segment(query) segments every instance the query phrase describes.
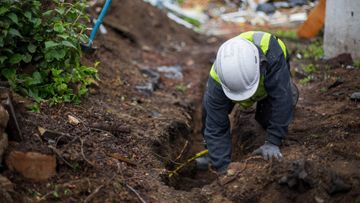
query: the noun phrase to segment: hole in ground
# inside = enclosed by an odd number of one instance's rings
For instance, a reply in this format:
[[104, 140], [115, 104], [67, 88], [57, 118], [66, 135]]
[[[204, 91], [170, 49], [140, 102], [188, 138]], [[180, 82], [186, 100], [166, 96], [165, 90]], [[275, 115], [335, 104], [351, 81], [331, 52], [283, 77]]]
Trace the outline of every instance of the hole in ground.
[[[184, 122], [177, 121], [177, 122], [170, 123], [162, 139], [154, 144], [154, 149], [157, 154], [159, 154], [168, 172], [175, 170], [176, 167], [204, 149], [203, 140], [201, 133], [201, 111], [195, 111], [193, 114], [192, 125], [189, 126]], [[251, 153], [254, 149], [262, 144], [264, 140], [264, 137], [258, 136], [266, 134], [264, 132], [254, 119], [254, 110], [250, 110], [244, 111], [236, 107], [230, 117], [231, 117], [232, 133], [233, 137], [232, 156], [232, 161], [241, 161], [245, 155]], [[163, 182], [177, 190], [182, 190], [189, 191], [194, 188], [200, 188], [214, 181], [218, 177], [212, 171], [202, 171], [196, 170], [195, 162], [193, 162], [180, 170], [179, 173], [171, 177], [166, 173], [162, 175]], [[194, 108], [198, 110], [202, 108]]]

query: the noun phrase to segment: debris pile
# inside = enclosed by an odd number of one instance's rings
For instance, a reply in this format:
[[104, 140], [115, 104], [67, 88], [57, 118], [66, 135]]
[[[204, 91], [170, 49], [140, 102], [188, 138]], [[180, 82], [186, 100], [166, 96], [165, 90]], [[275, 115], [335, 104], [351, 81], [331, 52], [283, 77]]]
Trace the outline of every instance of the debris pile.
[[293, 27], [297, 27], [305, 21], [307, 20], [307, 13], [316, 6], [316, 2], [311, 2], [304, 0], [271, 1], [265, 0], [222, 1], [190, 1], [185, 1], [179, 5], [178, 1], [164, 0], [143, 0], [161, 9], [166, 10], [169, 18], [188, 28], [208, 34], [222, 34], [220, 30], [211, 32], [211, 27], [218, 27], [224, 23], [247, 24], [253, 26], [272, 26]]

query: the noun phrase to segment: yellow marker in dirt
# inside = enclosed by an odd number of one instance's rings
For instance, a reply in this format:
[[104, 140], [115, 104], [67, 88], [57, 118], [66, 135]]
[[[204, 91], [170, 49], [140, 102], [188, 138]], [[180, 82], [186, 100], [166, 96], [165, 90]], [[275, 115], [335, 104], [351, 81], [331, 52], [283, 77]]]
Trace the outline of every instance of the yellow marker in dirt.
[[184, 167], [196, 159], [205, 155], [208, 154], [208, 150], [206, 150], [208, 149], [204, 150], [198, 153], [194, 156], [189, 159], [184, 163], [179, 166], [174, 170], [170, 172], [169, 173], [168, 177], [170, 178], [171, 177]]

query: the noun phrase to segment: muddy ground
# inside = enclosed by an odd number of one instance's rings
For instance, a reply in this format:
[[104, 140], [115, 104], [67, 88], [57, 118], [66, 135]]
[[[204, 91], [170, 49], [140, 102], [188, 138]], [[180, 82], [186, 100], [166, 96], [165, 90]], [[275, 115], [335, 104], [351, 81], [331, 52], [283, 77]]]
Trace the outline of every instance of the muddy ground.
[[[231, 114], [233, 129], [233, 162], [226, 177], [218, 177], [210, 172], [196, 172], [191, 165], [170, 181], [166, 176], [167, 172], [203, 148], [200, 132], [201, 102], [204, 86], [217, 48], [226, 38], [205, 37], [184, 28], [169, 20], [164, 13], [139, 0], [121, 0], [114, 1], [104, 23], [108, 30], [108, 35], [98, 35], [95, 44], [99, 48], [94, 55], [84, 55], [83, 62], [89, 64], [100, 60], [99, 72], [100, 80], [97, 86], [93, 86], [88, 97], [80, 105], [64, 104], [52, 107], [41, 105], [41, 113], [29, 113], [24, 106], [29, 102], [24, 98], [15, 96], [16, 111], [25, 140], [19, 143], [11, 141], [7, 154], [13, 150], [34, 151], [57, 156], [57, 175], [46, 182], [36, 182], [28, 180], [17, 173], [5, 168], [2, 173], [15, 184], [14, 192], [2, 193], [3, 200], [17, 202], [139, 202], [143, 199], [148, 202], [360, 202], [360, 136], [359, 102], [350, 100], [351, 93], [360, 90], [359, 68], [348, 69], [335, 61], [305, 60], [292, 59], [292, 69], [301, 69], [302, 64], [315, 63], [318, 67], [312, 82], [300, 86], [300, 99], [288, 135], [281, 149], [285, 158], [283, 162], [267, 162], [258, 157], [250, 156], [251, 151], [262, 144], [264, 138], [254, 119], [254, 109], [244, 111], [238, 109]], [[145, 73], [157, 73], [157, 67], [178, 65], [182, 67], [183, 79], [168, 79], [162, 72], [153, 92], [140, 92], [136, 87], [148, 84], [152, 77]], [[38, 127], [69, 134], [68, 138], [54, 144], [39, 136]], [[285, 39], [293, 55], [306, 47], [308, 42]], [[75, 126], [68, 122], [68, 114], [78, 118], [81, 123]], [[294, 77], [296, 83], [300, 77]], [[333, 85], [338, 80], [341, 84]]]

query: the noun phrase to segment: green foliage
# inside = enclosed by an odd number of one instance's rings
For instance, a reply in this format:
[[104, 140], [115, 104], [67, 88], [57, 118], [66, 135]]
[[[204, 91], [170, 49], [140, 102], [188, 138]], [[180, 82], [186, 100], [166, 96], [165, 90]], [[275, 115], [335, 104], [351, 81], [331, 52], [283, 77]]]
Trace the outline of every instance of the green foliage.
[[175, 87], [176, 91], [183, 93], [185, 93], [187, 89], [187, 87], [181, 84], [179, 85], [178, 85]]
[[357, 60], [353, 62], [353, 66], [358, 67], [360, 67], [360, 60]]
[[196, 27], [200, 27], [201, 25], [200, 21], [199, 21], [196, 19], [184, 16], [180, 17], [187, 22], [195, 26]]
[[316, 60], [321, 58], [324, 54], [323, 45], [321, 41], [316, 41], [310, 44], [310, 45], [306, 47], [302, 54], [303, 54], [304, 58], [308, 59], [311, 58]]
[[72, 1], [75, 3], [69, 3], [59, 0], [52, 0], [53, 9], [45, 8], [40, 0], [26, 1], [0, 0], [0, 67], [1, 75], [8, 80], [12, 88], [17, 91], [32, 98], [37, 102], [48, 101], [52, 104], [63, 102], [79, 102], [81, 97], [87, 94], [87, 87], [97, 76], [96, 63], [95, 68], [85, 66], [80, 63], [81, 53], [80, 43], [86, 43], [88, 39], [85, 34], [86, 26], [79, 21], [84, 20], [89, 20], [85, 12], [86, 5], [86, 1]]
[[308, 64], [310, 65], [303, 66], [302, 68], [305, 73], [310, 74], [315, 73], [317, 71], [317, 67], [313, 64]]
[[277, 31], [272, 31], [271, 33], [281, 39], [283, 38], [292, 39], [298, 39], [297, 34], [295, 31], [291, 30], [275, 30]]
[[314, 80], [314, 76], [312, 75], [310, 75], [304, 78], [299, 81], [301, 85], [305, 85]]

